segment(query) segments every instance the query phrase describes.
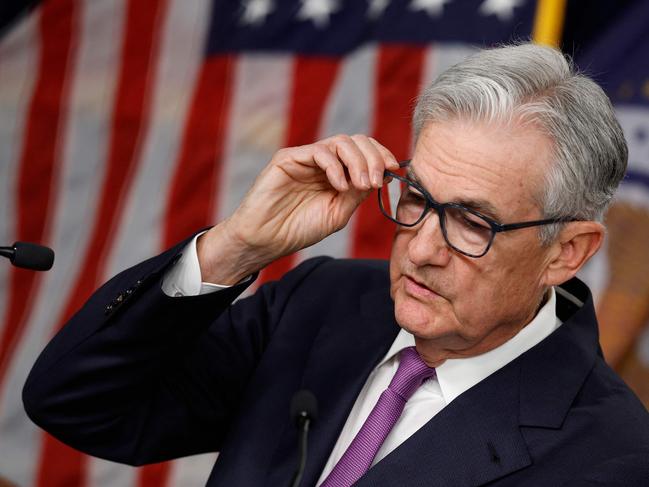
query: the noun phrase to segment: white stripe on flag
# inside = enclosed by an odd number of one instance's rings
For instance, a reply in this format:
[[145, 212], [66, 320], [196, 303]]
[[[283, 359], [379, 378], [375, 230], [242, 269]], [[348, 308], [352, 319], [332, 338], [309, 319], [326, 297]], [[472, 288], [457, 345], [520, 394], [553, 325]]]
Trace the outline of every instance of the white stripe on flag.
[[135, 487], [137, 484], [137, 470], [130, 466], [111, 462], [95, 458], [91, 458], [88, 467], [88, 476], [86, 482], [85, 487]]
[[[326, 109], [321, 131], [322, 138], [327, 137], [338, 133], [353, 134], [359, 133], [366, 134], [370, 132], [373, 115], [374, 85], [377, 48], [373, 45], [361, 49], [349, 55], [344, 61], [339, 75], [333, 90], [330, 102]], [[325, 255], [337, 257], [349, 257], [351, 252], [352, 238], [351, 230], [354, 226], [353, 217], [345, 228], [331, 235], [322, 241], [300, 252], [298, 256], [298, 260], [304, 260], [314, 256]]]
[[[15, 241], [17, 234], [15, 226], [17, 177], [26, 115], [34, 85], [36, 72], [33, 68], [38, 65], [39, 48], [38, 37], [38, 18], [36, 14], [27, 17], [5, 34], [0, 44], [0, 118], [0, 246], [9, 245]], [[9, 287], [10, 263], [3, 258], [0, 264], [0, 334], [6, 324], [5, 317]]]
[[103, 172], [110, 116], [112, 107], [115, 79], [119, 64], [120, 43], [114, 41], [121, 37], [124, 5], [122, 0], [100, 2], [85, 0], [80, 3], [80, 37], [75, 59], [71, 64], [74, 71], [69, 73], [70, 93], [68, 110], [63, 110], [65, 132], [60, 134], [61, 174], [59, 192], [52, 197], [53, 222], [50, 242], [56, 251], [56, 263], [53, 269], [44, 275], [39, 295], [32, 309], [31, 317], [25, 324], [26, 330], [9, 370], [0, 413], [0, 435], [11, 447], [11, 451], [0, 451], [0, 458], [7, 458], [12, 472], [16, 471], [21, 479], [20, 485], [34, 485], [34, 476], [38, 467], [36, 461], [40, 447], [41, 432], [28, 420], [23, 411], [20, 392], [28, 371], [51, 335], [73, 284], [87, 244]]
[[206, 483], [217, 456], [216, 452], [207, 454], [193, 456], [180, 459], [174, 462], [174, 468], [168, 484], [169, 487], [203, 487]]
[[292, 81], [292, 61], [290, 56], [270, 55], [241, 55], [238, 60], [235, 75], [230, 117], [223, 161], [224, 165], [218, 192], [219, 198], [217, 211], [214, 219], [215, 223], [225, 218], [234, 212], [257, 175], [266, 164], [285, 139], [290, 92]]
[[204, 57], [204, 47], [210, 16], [210, 2], [188, 2], [181, 0], [174, 0], [170, 3], [165, 25], [162, 32], [154, 92], [152, 97], [151, 116], [147, 134], [142, 136], [143, 150], [131, 190], [126, 199], [124, 216], [118, 226], [113, 248], [107, 261], [105, 279], [122, 270], [157, 253], [161, 250], [164, 211], [174, 169], [194, 86]]
[[422, 88], [425, 87], [437, 78], [444, 71], [461, 61], [469, 55], [475, 52], [476, 48], [460, 43], [446, 43], [442, 44], [436, 43], [427, 48], [425, 56], [426, 56], [424, 70], [422, 77]]
[[[0, 118], [0, 207], [0, 235], [2, 245], [14, 243], [17, 232], [14, 221], [17, 185], [18, 167], [28, 110], [36, 79], [40, 45], [38, 27], [39, 17], [37, 13], [24, 18], [7, 33], [0, 44], [0, 110], [2, 114]], [[7, 372], [3, 388], [0, 392], [0, 471], [3, 477], [19, 485], [31, 485], [31, 481], [34, 464], [29, 446], [25, 446], [20, 440], [28, 420], [23, 412], [20, 392], [23, 384], [11, 379], [11, 367]], [[6, 323], [6, 304], [10, 283], [8, 282], [10, 265], [6, 262], [0, 262], [0, 333]], [[35, 427], [31, 427], [31, 433], [36, 434]]]

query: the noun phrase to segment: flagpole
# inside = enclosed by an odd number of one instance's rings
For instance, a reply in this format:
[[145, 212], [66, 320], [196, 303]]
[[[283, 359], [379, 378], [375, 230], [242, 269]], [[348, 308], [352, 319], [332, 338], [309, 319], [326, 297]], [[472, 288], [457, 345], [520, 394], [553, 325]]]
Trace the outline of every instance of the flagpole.
[[535, 15], [532, 37], [535, 43], [548, 45], [559, 49], [562, 36], [562, 32], [565, 15], [566, 0], [538, 0]]

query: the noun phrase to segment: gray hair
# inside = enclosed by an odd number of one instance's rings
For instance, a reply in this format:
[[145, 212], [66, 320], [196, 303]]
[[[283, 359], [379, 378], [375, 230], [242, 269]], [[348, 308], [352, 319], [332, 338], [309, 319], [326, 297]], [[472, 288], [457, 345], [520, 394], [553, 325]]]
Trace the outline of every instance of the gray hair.
[[[596, 83], [576, 70], [574, 64], [556, 49], [532, 44], [522, 44], [479, 51], [441, 74], [418, 98], [413, 121], [416, 137], [428, 123], [461, 118], [469, 121], [532, 124], [545, 132], [553, 142], [553, 155], [554, 163], [548, 172], [542, 193], [535, 196], [546, 218], [572, 217], [578, 219], [602, 221], [606, 210], [626, 170], [628, 151], [625, 139], [609, 99]], [[546, 245], [555, 239], [562, 224], [539, 227], [541, 241]]]

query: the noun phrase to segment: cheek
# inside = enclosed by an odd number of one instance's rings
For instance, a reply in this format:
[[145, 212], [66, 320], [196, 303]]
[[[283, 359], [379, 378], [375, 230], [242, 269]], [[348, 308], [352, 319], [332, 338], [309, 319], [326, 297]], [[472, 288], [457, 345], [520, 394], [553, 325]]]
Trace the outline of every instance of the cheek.
[[499, 256], [494, 252], [494, 260], [486, 266], [473, 287], [474, 302], [473, 307], [485, 316], [493, 317], [494, 321], [501, 322], [512, 322], [528, 317], [530, 303], [534, 303], [540, 290], [538, 253], [532, 248], [526, 249], [520, 247], [516, 249], [511, 249], [506, 253], [506, 257]]
[[407, 250], [410, 239], [409, 235], [397, 228], [393, 241], [391, 252], [389, 270], [390, 268], [391, 292], [394, 293], [394, 288], [401, 274], [403, 261], [407, 256]]

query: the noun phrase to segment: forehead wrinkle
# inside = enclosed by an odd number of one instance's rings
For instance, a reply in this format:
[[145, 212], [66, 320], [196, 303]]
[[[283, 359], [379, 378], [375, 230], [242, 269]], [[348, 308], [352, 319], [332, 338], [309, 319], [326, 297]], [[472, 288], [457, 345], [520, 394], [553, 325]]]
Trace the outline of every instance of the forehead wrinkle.
[[493, 218], [502, 224], [539, 218], [543, 211], [538, 199], [538, 188], [544, 185], [545, 178], [544, 173], [552, 155], [547, 150], [552, 145], [545, 135], [528, 127], [511, 127], [507, 130], [488, 125], [457, 121], [431, 124], [421, 133], [416, 145], [412, 160], [420, 178], [420, 184], [446, 201], [466, 198], [474, 203], [488, 200], [496, 210]]
[[[500, 214], [493, 204], [486, 200], [478, 198], [462, 198], [449, 202], [461, 205], [474, 210], [478, 211], [499, 221], [500, 219]], [[407, 171], [407, 178], [413, 181], [430, 193], [430, 191], [424, 185], [421, 180], [417, 175], [412, 165], [409, 165]]]
[[[503, 177], [500, 169], [493, 166], [493, 154], [488, 151], [478, 149], [474, 144], [470, 142], [462, 145], [461, 150], [453, 150], [456, 146], [443, 143], [436, 143], [424, 137], [422, 141], [425, 150], [431, 154], [435, 154], [434, 169], [444, 175], [454, 178], [466, 178], [466, 174], [474, 174], [479, 173], [480, 177], [484, 182], [497, 188], [500, 188], [503, 182]], [[503, 156], [508, 158], [511, 155], [508, 153]]]

